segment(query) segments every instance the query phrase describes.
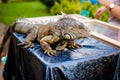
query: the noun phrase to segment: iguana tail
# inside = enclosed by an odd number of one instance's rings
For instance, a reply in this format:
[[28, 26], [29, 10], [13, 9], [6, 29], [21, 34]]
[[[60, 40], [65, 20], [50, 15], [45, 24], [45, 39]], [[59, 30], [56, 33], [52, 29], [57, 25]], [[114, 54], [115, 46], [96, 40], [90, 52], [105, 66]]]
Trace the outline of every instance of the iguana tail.
[[7, 41], [14, 31], [14, 30], [16, 23], [13, 24], [13, 25], [9, 27], [3, 38], [0, 48], [0, 60], [2, 56], [1, 57], [2, 53], [2, 52]]

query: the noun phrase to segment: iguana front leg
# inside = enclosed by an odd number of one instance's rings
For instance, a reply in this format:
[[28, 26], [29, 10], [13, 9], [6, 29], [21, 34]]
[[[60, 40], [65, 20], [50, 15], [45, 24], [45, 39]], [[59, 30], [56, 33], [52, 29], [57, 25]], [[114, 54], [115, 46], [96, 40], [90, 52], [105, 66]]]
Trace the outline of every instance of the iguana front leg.
[[19, 45], [24, 45], [23, 49], [24, 48], [27, 48], [32, 47], [30, 48], [34, 47], [34, 44], [31, 42], [34, 41], [37, 36], [37, 29], [35, 28], [31, 28], [31, 30], [30, 28], [26, 37], [23, 42], [18, 44]]
[[55, 55], [56, 54], [56, 50], [53, 50], [50, 45], [55, 43], [59, 41], [61, 39], [57, 36], [56, 36], [48, 35], [50, 36], [46, 36], [42, 38], [39, 42], [41, 45], [42, 49], [43, 49], [45, 54], [50, 55], [48, 56]]
[[78, 48], [82, 46], [83, 45], [78, 44], [73, 41], [69, 41], [68, 46], [70, 48], [74, 48], [72, 49], [77, 48]]

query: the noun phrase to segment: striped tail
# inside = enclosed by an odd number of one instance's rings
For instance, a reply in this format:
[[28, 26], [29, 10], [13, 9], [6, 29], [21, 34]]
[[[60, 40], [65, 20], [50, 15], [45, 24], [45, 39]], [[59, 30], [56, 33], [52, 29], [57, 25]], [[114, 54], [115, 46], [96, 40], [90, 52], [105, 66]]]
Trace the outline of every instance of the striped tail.
[[2, 53], [2, 52], [7, 41], [14, 31], [14, 30], [16, 23], [13, 24], [13, 25], [9, 27], [3, 38], [2, 43], [0, 47], [0, 60], [2, 56], [1, 57]]

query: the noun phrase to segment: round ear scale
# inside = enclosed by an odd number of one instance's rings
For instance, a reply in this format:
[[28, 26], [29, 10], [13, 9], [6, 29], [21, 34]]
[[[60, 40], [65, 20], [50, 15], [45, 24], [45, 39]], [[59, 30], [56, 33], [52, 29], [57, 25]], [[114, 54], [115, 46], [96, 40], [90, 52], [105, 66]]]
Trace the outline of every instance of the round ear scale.
[[64, 35], [65, 39], [71, 39], [71, 38], [70, 34], [66, 33]]
[[76, 38], [76, 36], [72, 33], [65, 33], [64, 36], [65, 39], [71, 40]]

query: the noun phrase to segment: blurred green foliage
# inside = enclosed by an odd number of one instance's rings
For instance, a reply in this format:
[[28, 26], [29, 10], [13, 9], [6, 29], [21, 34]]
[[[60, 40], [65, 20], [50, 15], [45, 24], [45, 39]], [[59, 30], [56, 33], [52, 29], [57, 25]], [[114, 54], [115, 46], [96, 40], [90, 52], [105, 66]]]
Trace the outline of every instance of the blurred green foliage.
[[[81, 3], [82, 7], [81, 6], [82, 10], [88, 10], [90, 14], [89, 17], [90, 18], [95, 18], [95, 14], [98, 8], [103, 7], [99, 4], [95, 5], [97, 4], [92, 4], [89, 2], [85, 2]], [[104, 22], [108, 21], [108, 12], [103, 13], [101, 16], [100, 14], [99, 20], [106, 21]]]
[[[98, 8], [102, 6], [100, 5], [90, 4], [92, 3], [88, 2], [80, 3], [79, 0], [61, 0], [60, 4], [57, 0], [51, 0], [52, 1], [56, 1], [52, 7], [51, 6], [50, 11], [49, 13], [49, 8], [45, 5], [39, 1], [29, 0], [31, 2], [18, 2], [4, 3], [6, 4], [1, 3], [0, 6], [0, 22], [4, 23], [8, 25], [12, 23], [15, 20], [19, 18], [22, 18], [26, 17], [24, 18], [32, 17], [47, 16], [59, 14], [61, 14], [60, 11], [62, 11], [67, 14], [80, 14], [82, 10], [88, 10], [90, 14], [88, 17], [93, 18], [94, 18], [95, 13]], [[105, 21], [107, 21], [108, 17], [108, 12], [105, 13], [100, 16], [100, 20]], [[16, 1], [15, 0], [12, 0], [12, 1]], [[18, 1], [20, 0], [16, 0], [17, 1]], [[49, 0], [45, 0], [48, 1], [49, 1]]]
[[[59, 14], [60, 14], [60, 11], [62, 11], [67, 14], [81, 14], [82, 10], [86, 10], [89, 11], [89, 16], [87, 16], [85, 17], [94, 18], [95, 14], [97, 9], [101, 7], [101, 5], [100, 4], [96, 5], [97, 4], [92, 4], [88, 1], [80, 3], [79, 0], [61, 0], [61, 2], [60, 3], [56, 2], [55, 3], [52, 7], [51, 6], [50, 12], [52, 15]], [[106, 22], [108, 19], [108, 12], [106, 12], [100, 16], [99, 19]]]
[[7, 1], [14, 2], [23, 2], [34, 1], [40, 1], [38, 0], [9, 0]]
[[18, 2], [22, 2], [35, 1], [40, 1], [38, 0], [0, 0], [1, 3], [5, 3]]
[[54, 6], [51, 7], [50, 12], [52, 14], [60, 14], [60, 11], [63, 11], [64, 13], [71, 14], [78, 13], [78, 15], [81, 10], [81, 6], [79, 2], [79, 0], [61, 0], [61, 2], [60, 3], [56, 2], [55, 2]]
[[15, 20], [19, 18], [23, 18], [26, 17], [24, 18], [33, 17], [46, 16], [50, 15], [48, 12], [48, 10], [46, 6], [42, 3], [37, 1], [33, 2], [26, 2], [12, 3], [0, 4], [0, 22], [4, 23], [8, 25], [10, 24]]

